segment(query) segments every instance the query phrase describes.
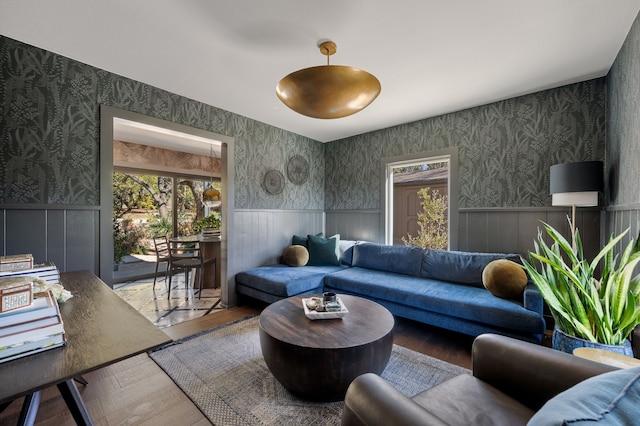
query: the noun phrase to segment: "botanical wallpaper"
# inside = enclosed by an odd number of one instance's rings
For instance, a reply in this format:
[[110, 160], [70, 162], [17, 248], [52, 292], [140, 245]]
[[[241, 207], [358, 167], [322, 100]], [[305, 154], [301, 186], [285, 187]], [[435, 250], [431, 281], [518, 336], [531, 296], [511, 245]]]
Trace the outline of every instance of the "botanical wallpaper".
[[[0, 204], [56, 204], [96, 206], [99, 202], [99, 105], [103, 104], [233, 137], [235, 146], [235, 207], [266, 209], [324, 209], [324, 147], [320, 143], [280, 129], [131, 80], [0, 35]], [[269, 170], [278, 170], [285, 175], [286, 160], [295, 155], [300, 155], [310, 163], [309, 178], [303, 185], [295, 185], [286, 180], [283, 192], [277, 195], [268, 194], [262, 187], [263, 175]]]
[[[235, 207], [241, 209], [337, 210], [380, 208], [381, 158], [457, 146], [459, 155], [459, 204], [460, 208], [550, 206], [548, 174], [549, 166], [558, 162], [604, 159], [606, 82], [601, 78], [398, 126], [325, 144], [101, 70], [56, 54], [0, 36], [0, 203], [97, 205], [99, 201], [99, 105], [103, 104], [233, 137], [235, 150]], [[293, 155], [301, 155], [310, 164], [309, 177], [305, 184], [295, 185], [286, 178], [286, 163]], [[263, 179], [268, 170], [277, 170], [285, 176], [284, 191], [273, 196], [265, 190]]]
[[381, 209], [379, 197], [382, 178], [381, 158], [453, 147], [458, 147], [459, 165], [459, 208], [465, 208], [550, 206], [549, 183], [549, 167], [557, 163], [604, 159], [605, 134], [606, 84], [602, 78], [494, 103], [332, 142], [327, 148], [327, 181], [326, 210], [361, 209]]
[[636, 20], [620, 52], [609, 73], [608, 98], [608, 125], [606, 166], [610, 199], [608, 204], [615, 205], [640, 204], [640, 181], [638, 177], [640, 170], [640, 23], [640, 15]]

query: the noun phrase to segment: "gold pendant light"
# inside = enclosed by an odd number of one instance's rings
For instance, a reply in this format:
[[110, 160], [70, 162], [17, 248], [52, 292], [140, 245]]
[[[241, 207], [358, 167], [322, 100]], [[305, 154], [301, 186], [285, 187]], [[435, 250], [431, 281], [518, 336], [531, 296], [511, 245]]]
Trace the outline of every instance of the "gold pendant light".
[[372, 103], [380, 93], [381, 87], [379, 80], [371, 74], [363, 70], [348, 66], [329, 65], [329, 57], [336, 52], [336, 43], [327, 40], [319, 45], [321, 53], [327, 56], [327, 65], [307, 68], [289, 74], [280, 81], [276, 88], [277, 95], [283, 103], [293, 110], [303, 115], [314, 118], [329, 119], [345, 117], [357, 113]]
[[212, 187], [210, 187], [203, 192], [203, 202], [207, 207], [212, 208], [218, 208], [221, 204], [221, 195], [219, 191]]
[[220, 191], [219, 191], [213, 187], [213, 172], [214, 168], [213, 161], [214, 157], [213, 152], [213, 144], [210, 147], [210, 157], [209, 168], [211, 172], [211, 179], [209, 188], [203, 191], [202, 197], [204, 205], [212, 209], [218, 208], [222, 204]]

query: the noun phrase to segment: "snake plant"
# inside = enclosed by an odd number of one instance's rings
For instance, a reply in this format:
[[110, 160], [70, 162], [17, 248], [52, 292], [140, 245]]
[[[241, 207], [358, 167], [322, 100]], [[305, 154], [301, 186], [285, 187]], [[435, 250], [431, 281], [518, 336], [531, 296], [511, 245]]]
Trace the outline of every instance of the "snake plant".
[[552, 245], [547, 244], [543, 233], [539, 228], [537, 239], [534, 243], [535, 252], [529, 253], [529, 260], [522, 259], [526, 271], [549, 307], [558, 328], [568, 334], [588, 341], [610, 345], [623, 345], [632, 331], [640, 322], [640, 276], [633, 276], [634, 270], [640, 261], [640, 245], [632, 239], [621, 253], [615, 254], [617, 245], [629, 229], [617, 236], [612, 235], [607, 243], [591, 262], [584, 259], [582, 244], [579, 231], [573, 231], [573, 245], [551, 226], [543, 222], [546, 233], [551, 237]]

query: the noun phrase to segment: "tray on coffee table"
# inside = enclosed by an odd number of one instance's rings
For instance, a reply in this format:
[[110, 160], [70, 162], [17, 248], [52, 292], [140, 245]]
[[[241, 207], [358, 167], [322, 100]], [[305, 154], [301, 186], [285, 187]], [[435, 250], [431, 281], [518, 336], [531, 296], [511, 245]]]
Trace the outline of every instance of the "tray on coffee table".
[[313, 298], [303, 298], [302, 303], [305, 315], [311, 320], [324, 319], [335, 319], [344, 317], [349, 311], [345, 305], [339, 297], [337, 297], [336, 300], [341, 306], [341, 310], [337, 311], [327, 312], [329, 311], [322, 312], [318, 312], [307, 307], [307, 303]]

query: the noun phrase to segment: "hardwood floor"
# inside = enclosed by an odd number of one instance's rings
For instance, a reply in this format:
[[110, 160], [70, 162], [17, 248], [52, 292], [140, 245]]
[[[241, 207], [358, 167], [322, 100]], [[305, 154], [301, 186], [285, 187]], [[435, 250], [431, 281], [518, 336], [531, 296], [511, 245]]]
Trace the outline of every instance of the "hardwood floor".
[[[96, 425], [210, 425], [208, 421], [173, 382], [145, 353], [88, 374], [84, 378], [89, 382], [87, 386], [78, 385], [79, 390]], [[394, 332], [394, 343], [414, 350], [471, 369], [471, 337], [439, 329], [397, 317]], [[260, 313], [262, 306], [249, 304], [215, 313], [163, 329], [173, 339], [179, 339], [216, 326]], [[44, 390], [35, 425], [76, 425], [57, 389], [53, 387]], [[0, 425], [16, 424], [23, 398], [15, 401], [0, 414]]]

